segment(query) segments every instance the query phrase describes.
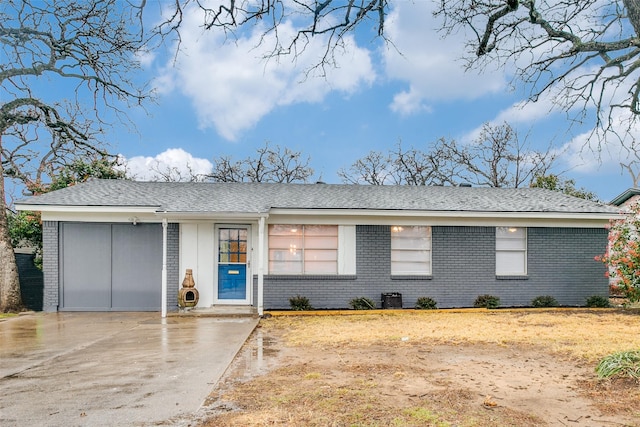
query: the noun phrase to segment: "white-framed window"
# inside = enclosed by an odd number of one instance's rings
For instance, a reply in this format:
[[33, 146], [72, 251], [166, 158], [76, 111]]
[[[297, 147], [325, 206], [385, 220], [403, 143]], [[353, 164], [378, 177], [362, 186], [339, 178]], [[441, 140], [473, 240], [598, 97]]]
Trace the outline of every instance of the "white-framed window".
[[391, 226], [391, 275], [432, 275], [431, 261], [432, 247], [431, 230], [431, 226]]
[[338, 225], [305, 225], [275, 224], [269, 225], [268, 232], [269, 243], [268, 260], [270, 274], [311, 274], [334, 275], [338, 274]]
[[527, 275], [527, 232], [526, 228], [516, 227], [496, 227], [496, 275], [500, 276], [523, 275]]

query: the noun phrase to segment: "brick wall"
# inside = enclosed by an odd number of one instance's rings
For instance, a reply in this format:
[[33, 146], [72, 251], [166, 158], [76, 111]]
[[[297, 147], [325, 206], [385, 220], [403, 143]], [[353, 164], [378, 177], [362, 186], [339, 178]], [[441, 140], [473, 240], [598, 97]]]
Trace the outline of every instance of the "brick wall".
[[[478, 295], [487, 293], [500, 297], [503, 306], [525, 306], [538, 295], [552, 295], [563, 305], [584, 305], [586, 298], [592, 295], [607, 296], [608, 282], [604, 275], [605, 270], [602, 264], [594, 261], [593, 257], [603, 253], [607, 240], [606, 229], [528, 228], [528, 275], [524, 277], [495, 278], [495, 229], [491, 227], [433, 227], [432, 275], [419, 277], [392, 277], [390, 273], [390, 226], [362, 225], [356, 228], [356, 254], [357, 274], [345, 276], [264, 276], [264, 309], [289, 308], [288, 298], [299, 294], [308, 297], [315, 308], [347, 308], [349, 299], [365, 296], [380, 304], [381, 293], [402, 292], [404, 307], [413, 307], [417, 298], [423, 296], [433, 297], [441, 308], [471, 306]], [[43, 268], [44, 278], [43, 311], [57, 311], [59, 302], [59, 223], [46, 220], [43, 224]], [[167, 308], [172, 311], [177, 309], [177, 294], [181, 281], [179, 269], [179, 224], [169, 224], [167, 231], [167, 274], [168, 283]], [[254, 301], [257, 301], [256, 281], [254, 277]]]
[[346, 308], [350, 299], [364, 295], [380, 304], [381, 293], [392, 292], [402, 293], [404, 307], [414, 307], [417, 297], [428, 296], [438, 301], [438, 307], [470, 307], [478, 295], [491, 294], [500, 297], [503, 306], [527, 306], [535, 296], [552, 295], [563, 305], [583, 305], [588, 295], [608, 295], [608, 282], [604, 275], [604, 266], [592, 259], [603, 252], [607, 241], [607, 231], [601, 229], [528, 228], [528, 273], [526, 277], [497, 278], [495, 274], [495, 227], [432, 227], [432, 275], [419, 277], [392, 277], [390, 273], [390, 226], [357, 226], [356, 235], [357, 275], [350, 276], [265, 276], [264, 287], [265, 309], [289, 308], [288, 298], [297, 294], [308, 297], [315, 308]]
[[169, 223], [167, 227], [167, 311], [178, 311], [178, 291], [181, 285], [181, 280], [179, 268], [179, 224], [175, 223]]
[[631, 197], [622, 204], [622, 207], [626, 208], [640, 201], [640, 195], [638, 195], [636, 194]]
[[58, 311], [59, 296], [58, 294], [59, 286], [59, 243], [58, 239], [59, 233], [59, 223], [56, 221], [43, 221], [43, 267], [44, 283], [43, 306], [43, 311]]
[[529, 250], [536, 256], [529, 256], [530, 288], [527, 292], [519, 291], [532, 299], [536, 296], [549, 294], [554, 296], [562, 305], [584, 305], [587, 297], [594, 295], [608, 296], [608, 280], [605, 276], [605, 267], [603, 263], [594, 261], [594, 256], [604, 254], [607, 243], [607, 230], [602, 229], [530, 228], [528, 235]]

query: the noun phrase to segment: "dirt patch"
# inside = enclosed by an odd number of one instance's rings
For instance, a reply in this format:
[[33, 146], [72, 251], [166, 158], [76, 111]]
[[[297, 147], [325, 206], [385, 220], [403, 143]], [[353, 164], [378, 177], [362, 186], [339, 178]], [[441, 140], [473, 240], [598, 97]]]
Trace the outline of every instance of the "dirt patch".
[[[522, 321], [521, 314], [501, 312], [496, 319], [493, 314], [474, 315], [479, 339], [459, 339], [460, 334], [473, 335], [473, 331], [454, 331], [456, 323], [469, 328], [468, 319], [449, 319], [449, 338], [425, 337], [424, 331], [431, 330], [434, 336], [443, 333], [431, 328], [440, 321], [440, 315], [428, 318], [407, 316], [390, 321], [379, 316], [344, 319], [272, 319], [265, 321], [245, 347], [205, 405], [210, 416], [206, 426], [269, 425], [310, 426], [412, 426], [425, 425], [448, 426], [529, 426], [552, 425], [590, 426], [640, 426], [640, 386], [634, 381], [600, 381], [595, 377], [592, 350], [581, 356], [567, 351], [558, 352], [558, 343], [552, 339], [546, 345], [528, 341], [523, 337], [537, 327], [546, 337], [553, 328], [560, 338], [568, 336], [567, 328], [598, 328], [596, 323], [611, 324], [613, 312], [580, 313], [575, 324], [569, 324], [564, 313], [557, 315], [547, 313], [529, 314], [510, 340], [500, 337], [488, 341], [483, 330], [488, 327]], [[630, 328], [631, 341], [625, 343], [614, 331], [616, 347], [634, 345], [640, 319], [635, 317], [619, 326]], [[414, 325], [398, 336], [393, 326], [407, 321]], [[344, 340], [350, 335], [348, 331], [361, 333], [360, 339]]]

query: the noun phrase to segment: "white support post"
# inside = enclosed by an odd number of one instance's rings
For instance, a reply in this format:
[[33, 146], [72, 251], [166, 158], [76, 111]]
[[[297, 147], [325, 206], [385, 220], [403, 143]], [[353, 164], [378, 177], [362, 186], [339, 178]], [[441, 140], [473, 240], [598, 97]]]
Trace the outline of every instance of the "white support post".
[[163, 232], [162, 245], [162, 278], [161, 317], [166, 319], [167, 315], [167, 229], [168, 223], [166, 218], [163, 218], [162, 223]]
[[264, 289], [263, 291], [264, 281], [264, 255], [263, 253], [264, 249], [265, 235], [264, 237], [265, 229], [265, 218], [263, 215], [259, 220], [258, 243], [258, 249], [257, 253], [258, 257], [258, 315], [261, 316], [264, 314], [264, 308], [263, 297]]

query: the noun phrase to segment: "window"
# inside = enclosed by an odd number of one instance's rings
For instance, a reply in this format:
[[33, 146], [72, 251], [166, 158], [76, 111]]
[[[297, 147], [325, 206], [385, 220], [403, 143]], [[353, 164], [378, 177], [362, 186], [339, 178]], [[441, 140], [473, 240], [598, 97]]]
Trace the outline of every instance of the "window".
[[391, 275], [431, 275], [431, 226], [391, 226]]
[[330, 225], [269, 225], [269, 274], [338, 274], [338, 226]]
[[221, 263], [247, 263], [247, 229], [237, 229], [219, 228], [219, 240], [218, 261]]
[[527, 237], [526, 228], [506, 227], [496, 227], [496, 275], [502, 276], [517, 275], [527, 275]]

